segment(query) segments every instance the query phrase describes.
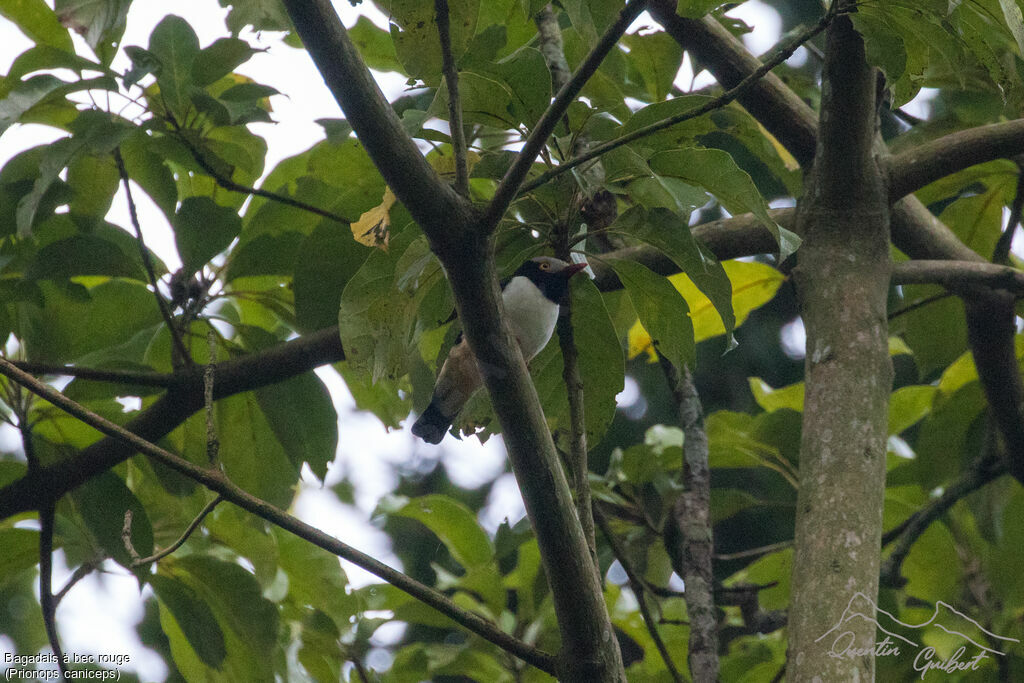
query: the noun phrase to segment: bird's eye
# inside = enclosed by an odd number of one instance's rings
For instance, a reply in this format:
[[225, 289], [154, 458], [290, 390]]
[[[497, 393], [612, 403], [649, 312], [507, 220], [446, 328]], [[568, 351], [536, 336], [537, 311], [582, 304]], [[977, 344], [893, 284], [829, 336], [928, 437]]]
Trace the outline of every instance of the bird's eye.
[[547, 262], [541, 262], [539, 266], [540, 269], [545, 271], [550, 269], [550, 264]]

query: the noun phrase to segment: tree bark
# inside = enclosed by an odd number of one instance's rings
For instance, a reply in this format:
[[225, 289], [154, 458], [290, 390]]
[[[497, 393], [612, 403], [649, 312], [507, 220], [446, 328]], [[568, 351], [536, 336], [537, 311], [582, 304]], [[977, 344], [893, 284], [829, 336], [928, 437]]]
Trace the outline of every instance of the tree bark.
[[[854, 620], [829, 633], [846, 614], [836, 607], [860, 592], [874, 601], [877, 595], [885, 468], [888, 399], [893, 377], [887, 346], [886, 298], [890, 278], [888, 193], [881, 169], [873, 154], [876, 125], [876, 73], [866, 62], [863, 42], [847, 17], [839, 16], [828, 30], [817, 155], [797, 212], [804, 240], [795, 277], [807, 334], [806, 383], [789, 630], [788, 681], [827, 681], [874, 680], [874, 624], [865, 620]], [[847, 648], [857, 648], [855, 657]]]

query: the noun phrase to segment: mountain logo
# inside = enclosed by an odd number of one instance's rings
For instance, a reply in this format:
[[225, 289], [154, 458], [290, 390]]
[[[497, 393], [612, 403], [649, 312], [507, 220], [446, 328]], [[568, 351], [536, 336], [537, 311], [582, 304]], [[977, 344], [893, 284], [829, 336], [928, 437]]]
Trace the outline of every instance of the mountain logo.
[[[982, 661], [992, 656], [1005, 656], [1008, 648], [1021, 640], [996, 634], [947, 603], [938, 601], [930, 618], [920, 624], [910, 624], [902, 621], [887, 611], [882, 609], [868, 596], [858, 591], [852, 596], [839, 621], [814, 641], [830, 643], [829, 657], [849, 659], [870, 654], [876, 657], [897, 657], [914, 653], [914, 669], [923, 675], [932, 670], [953, 673], [958, 671], [977, 670]], [[938, 657], [933, 647], [922, 647], [921, 635], [929, 628], [937, 629], [963, 640], [965, 644], [946, 660]], [[856, 634], [863, 622], [874, 625], [876, 632], [885, 636], [868, 647], [857, 647]], [[968, 645], [973, 649], [974, 657], [967, 658]]]

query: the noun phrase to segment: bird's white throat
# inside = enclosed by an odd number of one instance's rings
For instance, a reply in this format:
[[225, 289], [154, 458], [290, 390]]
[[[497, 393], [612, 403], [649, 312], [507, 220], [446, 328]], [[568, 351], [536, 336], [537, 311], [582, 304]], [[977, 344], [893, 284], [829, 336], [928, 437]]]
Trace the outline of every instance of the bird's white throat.
[[552, 334], [558, 319], [559, 306], [543, 295], [539, 288], [528, 278], [523, 276], [516, 276], [509, 281], [503, 291], [503, 305], [513, 331], [519, 341], [524, 358], [528, 361], [544, 348]]

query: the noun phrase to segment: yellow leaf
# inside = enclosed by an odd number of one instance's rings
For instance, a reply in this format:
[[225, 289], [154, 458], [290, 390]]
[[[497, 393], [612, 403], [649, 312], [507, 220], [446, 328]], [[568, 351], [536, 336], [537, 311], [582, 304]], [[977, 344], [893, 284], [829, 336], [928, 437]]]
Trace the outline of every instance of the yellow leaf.
[[784, 146], [759, 122], [757, 122], [758, 127], [765, 137], [769, 140], [787, 169], [791, 171], [799, 170], [800, 164]]
[[385, 190], [381, 204], [363, 213], [357, 221], [351, 224], [352, 233], [357, 242], [370, 247], [380, 247], [386, 251], [388, 247], [390, 219], [389, 213], [390, 209], [396, 201], [396, 197], [388, 186]]
[[[737, 328], [745, 321], [749, 313], [771, 300], [785, 279], [784, 275], [772, 267], [761, 263], [740, 261], [726, 261], [722, 265], [732, 284], [732, 303], [735, 314]], [[709, 299], [701, 293], [685, 274], [679, 273], [668, 278], [687, 301], [694, 328], [695, 341], [700, 342], [725, 333], [725, 329], [720, 317]], [[638, 320], [630, 329], [628, 335], [628, 351], [630, 360], [646, 351], [652, 363], [658, 360], [650, 338]]]

